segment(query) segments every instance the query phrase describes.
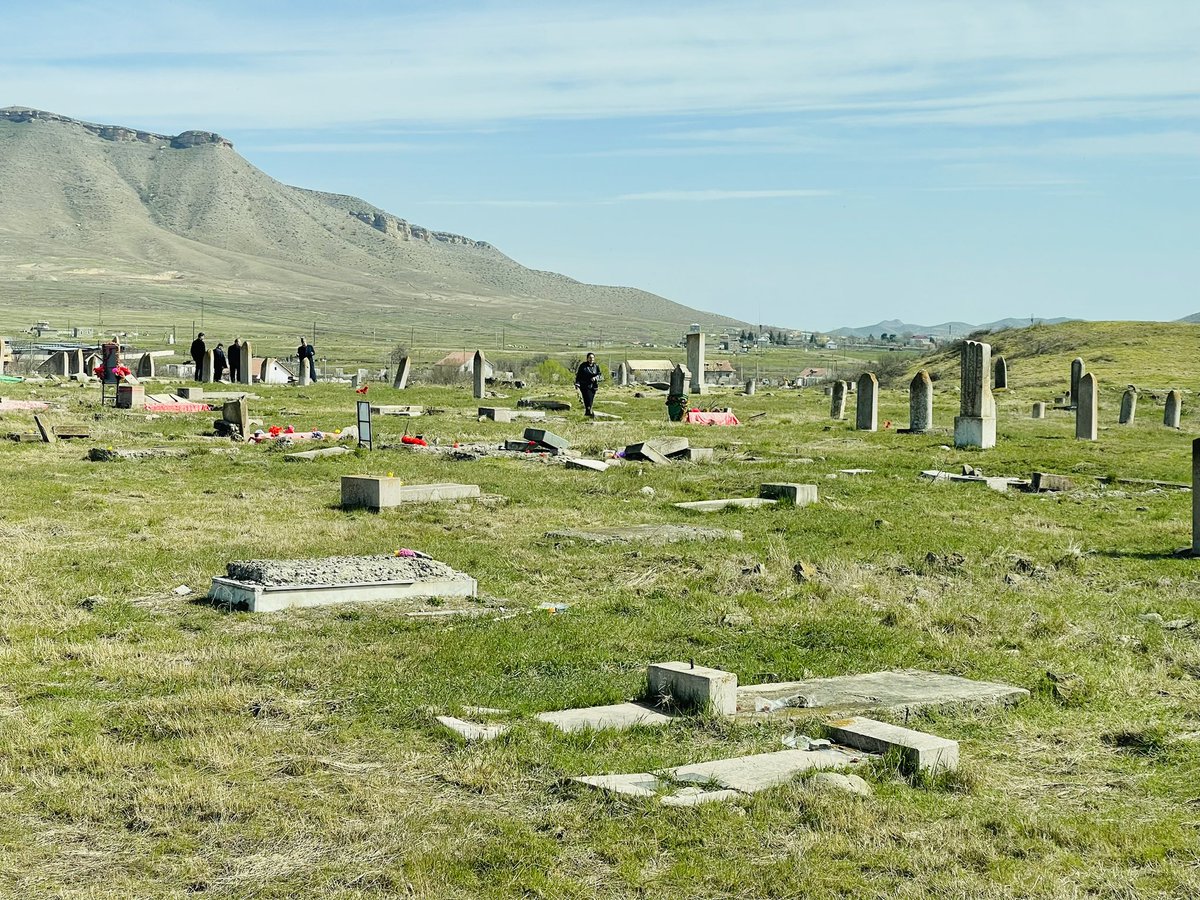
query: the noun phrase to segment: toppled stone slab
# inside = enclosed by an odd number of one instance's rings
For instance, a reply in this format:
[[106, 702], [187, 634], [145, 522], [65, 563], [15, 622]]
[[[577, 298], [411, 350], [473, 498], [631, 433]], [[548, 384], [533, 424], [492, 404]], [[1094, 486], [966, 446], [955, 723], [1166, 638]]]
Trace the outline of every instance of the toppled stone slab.
[[922, 771], [933, 773], [957, 769], [959, 754], [959, 742], [863, 717], [854, 717], [827, 723], [826, 727], [833, 739], [861, 750], [883, 754], [892, 751], [898, 751], [902, 761], [901, 770], [910, 775]]
[[424, 406], [410, 405], [372, 405], [370, 408], [372, 414], [388, 416], [415, 417], [422, 416], [425, 412]]
[[89, 461], [106, 462], [121, 460], [139, 460], [155, 458], [183, 458], [188, 455], [188, 451], [183, 449], [167, 448], [121, 449], [93, 447], [88, 450], [87, 458]]
[[662, 712], [649, 705], [635, 702], [539, 713], [536, 718], [540, 721], [549, 723], [566, 733], [590, 730], [610, 729], [624, 730], [638, 726], [661, 726], [671, 723], [677, 716]]
[[811, 484], [787, 483], [763, 483], [760, 488], [760, 496], [765, 498], [790, 501], [796, 506], [804, 506], [817, 502], [818, 490], [817, 485]]
[[787, 707], [842, 712], [873, 709], [904, 713], [955, 707], [1011, 706], [1029, 697], [1029, 691], [1019, 687], [915, 670], [898, 670], [799, 681], [740, 686], [738, 690], [738, 708], [740, 712], [765, 711]]
[[546, 409], [560, 411], [570, 411], [573, 406], [568, 402], [559, 401], [548, 398], [524, 398], [517, 401], [517, 406], [523, 408]]
[[353, 453], [353, 450], [346, 447], [337, 446], [285, 454], [284, 459], [288, 461], [308, 461], [320, 458], [336, 456]]
[[1075, 489], [1075, 484], [1071, 479], [1065, 476], [1049, 473], [1035, 472], [1031, 474], [1030, 483], [1031, 490], [1035, 492], [1055, 492], [1070, 491]]
[[572, 469], [591, 470], [589, 471], [604, 472], [609, 468], [609, 464], [602, 460], [596, 460], [580, 458], [567, 458], [565, 461], [566, 468]]
[[674, 780], [698, 783], [710, 783], [745, 793], [753, 793], [786, 784], [802, 772], [818, 769], [840, 769], [856, 766], [864, 760], [864, 755], [832, 747], [815, 750], [786, 750], [681, 766], [666, 770], [665, 774]]
[[575, 782], [607, 792], [639, 798], [657, 797], [664, 806], [686, 807], [708, 802], [729, 800], [739, 796], [738, 792], [730, 790], [707, 790], [691, 786], [681, 787], [650, 773], [636, 773], [632, 774], [574, 777]]
[[508, 731], [510, 726], [506, 724], [486, 724], [476, 723], [449, 716], [436, 716], [437, 721], [445, 727], [458, 734], [467, 742], [485, 742], [493, 740]]
[[525, 429], [523, 436], [527, 440], [551, 449], [560, 450], [564, 450], [569, 449], [570, 443], [564, 438], [544, 429], [530, 427]]
[[344, 508], [364, 507], [373, 510], [398, 506], [407, 503], [422, 503], [474, 498], [480, 497], [480, 488], [476, 485], [449, 483], [421, 484], [404, 484], [401, 479], [389, 476], [343, 476], [341, 480], [341, 503]]
[[754, 509], [777, 505], [777, 500], [764, 498], [727, 498], [710, 500], [683, 502], [672, 504], [678, 508], [704, 513], [720, 511], [731, 508], [739, 508]]
[[507, 451], [539, 456], [543, 455], [551, 457], [578, 458], [578, 452], [569, 448], [556, 448], [525, 440], [506, 440], [502, 449]]
[[507, 423], [520, 419], [529, 420], [545, 420], [545, 412], [537, 410], [528, 410], [490, 407], [478, 407], [478, 414], [479, 418], [486, 418], [496, 422]]
[[633, 542], [656, 545], [695, 540], [706, 541], [740, 541], [744, 538], [741, 531], [736, 530], [680, 525], [634, 525], [580, 529], [569, 529], [547, 532], [545, 537], [553, 539], [565, 539], [604, 544], [626, 543]]
[[658, 464], [666, 464], [674, 457], [683, 456], [689, 449], [689, 442], [687, 438], [664, 437], [647, 440], [627, 445], [624, 450], [625, 459], [650, 462]]
[[1029, 482], [1022, 479], [998, 476], [965, 475], [938, 470], [923, 470], [920, 477], [929, 479], [935, 482], [954, 482], [984, 484], [989, 488], [1001, 492], [1005, 492], [1011, 487], [1025, 489], [1029, 488]]
[[687, 449], [671, 456], [671, 459], [685, 462], [700, 463], [710, 463], [714, 461], [714, 452], [713, 448], [706, 448], [688, 447]]

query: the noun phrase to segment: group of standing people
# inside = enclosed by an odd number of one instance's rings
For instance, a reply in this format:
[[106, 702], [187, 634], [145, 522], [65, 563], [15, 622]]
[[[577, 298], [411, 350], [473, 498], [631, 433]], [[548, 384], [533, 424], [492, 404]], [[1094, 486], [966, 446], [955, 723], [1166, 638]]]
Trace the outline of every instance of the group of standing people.
[[[251, 361], [239, 337], [237, 337], [227, 350], [222, 342], [218, 342], [212, 351], [212, 381], [223, 381], [228, 371], [228, 381], [239, 383], [242, 379], [244, 368], [249, 367]], [[190, 347], [190, 355], [195, 365], [194, 377], [197, 382], [202, 381], [204, 374], [203, 370], [207, 349], [204, 332], [199, 332]]]

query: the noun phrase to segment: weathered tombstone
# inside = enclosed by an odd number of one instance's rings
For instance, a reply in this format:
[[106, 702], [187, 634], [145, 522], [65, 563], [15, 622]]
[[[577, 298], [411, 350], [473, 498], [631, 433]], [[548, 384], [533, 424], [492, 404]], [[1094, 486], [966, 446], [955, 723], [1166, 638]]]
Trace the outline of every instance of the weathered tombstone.
[[1032, 418], [1037, 419], [1045, 419], [1046, 415], [1046, 403], [1042, 401], [1033, 402], [1032, 411]]
[[7, 348], [6, 343], [2, 337], [0, 337], [0, 375], [4, 374], [5, 364], [5, 356]]
[[1004, 356], [996, 356], [994, 363], [994, 370], [993, 389], [998, 390], [1003, 390], [1007, 389], [1007, 364]]
[[1167, 396], [1164, 409], [1164, 425], [1168, 427], [1178, 429], [1180, 426], [1182, 396], [1180, 390], [1171, 390]]
[[225, 402], [222, 411], [222, 419], [226, 422], [239, 428], [240, 436], [244, 441], [249, 433], [249, 424], [248, 405], [246, 399], [243, 397], [236, 400]]
[[214, 358], [212, 349], [207, 349], [204, 355], [201, 359], [201, 368], [198, 380], [202, 383], [212, 383], [214, 380]]
[[878, 380], [873, 373], [867, 372], [860, 376], [857, 383], [858, 387], [856, 406], [856, 430], [876, 431], [878, 414]]
[[85, 362], [83, 349], [72, 350], [69, 354], [69, 372], [66, 374], [90, 374], [85, 371]]
[[754, 396], [756, 392], [756, 380], [752, 378], [746, 381], [745, 386], [745, 396]]
[[[104, 384], [118, 384], [122, 378], [116, 374], [116, 369], [122, 365], [121, 349], [117, 340], [103, 343], [101, 348], [102, 354], [103, 378]], [[83, 371], [82, 350], [78, 351], [80, 371]]]
[[1119, 417], [1119, 424], [1133, 424], [1135, 418], [1138, 393], [1136, 388], [1131, 386], [1125, 390], [1122, 400]]
[[247, 340], [243, 341], [241, 353], [241, 365], [239, 373], [239, 383], [250, 385], [254, 383], [253, 354], [251, 341]]
[[687, 364], [691, 374], [689, 390], [691, 394], [705, 394], [704, 376], [705, 370], [705, 336], [703, 332], [689, 332], [686, 336]]
[[473, 397], [476, 399], [481, 399], [485, 397], [485, 385], [486, 381], [484, 369], [485, 365], [484, 357], [481, 351], [477, 350], [473, 358], [472, 368], [473, 382]]
[[1072, 405], [1077, 404], [1080, 388], [1080, 380], [1086, 371], [1084, 361], [1079, 356], [1071, 362], [1070, 389], [1070, 401]]
[[48, 375], [68, 376], [69, 372], [70, 362], [66, 351], [56, 351], [49, 358], [40, 368]]
[[139, 378], [153, 378], [155, 374], [154, 358], [148, 353], [143, 353], [138, 362], [135, 374]]
[[1078, 387], [1078, 396], [1076, 404], [1076, 439], [1085, 440], [1093, 441], [1097, 439], [1098, 388], [1095, 376], [1091, 373], [1084, 373], [1080, 379]]
[[681, 364], [677, 364], [672, 371], [670, 379], [669, 393], [673, 395], [681, 395], [685, 394], [687, 388], [687, 384], [691, 374], [688, 368]]
[[401, 390], [406, 388], [411, 369], [411, 358], [407, 355], [402, 357], [398, 364], [393, 384], [394, 389]]
[[350, 387], [357, 389], [359, 385], [359, 377], [358, 373], [350, 376]]
[[960, 414], [955, 420], [955, 446], [959, 448], [975, 447], [981, 449], [987, 449], [995, 446], [996, 418], [995, 402], [990, 387], [990, 360], [991, 346], [985, 342], [966, 341], [962, 347], [961, 368]]
[[847, 389], [847, 384], [843, 381], [835, 381], [832, 386], [831, 401], [831, 418], [841, 420], [845, 418], [845, 412]]
[[933, 404], [933, 393], [932, 382], [927, 370], [921, 369], [914, 377], [910, 384], [910, 419], [909, 432], [920, 434], [927, 432], [932, 426]]
[[310, 375], [308, 367], [305, 360], [301, 360], [301, 364], [298, 370], [297, 378], [299, 386], [308, 386], [310, 382]]
[[618, 386], [628, 386], [630, 382], [629, 373], [629, 368], [626, 362], [622, 362], [618, 364], [617, 371], [617, 382]]
[[102, 365], [102, 360], [98, 354], [92, 354], [85, 357], [84, 368], [84, 373], [89, 376], [93, 376], [96, 369]]
[[1192, 549], [1192, 556], [1200, 556], [1200, 438], [1193, 439], [1192, 452], [1192, 474], [1193, 478], [1192, 491], [1193, 540]]

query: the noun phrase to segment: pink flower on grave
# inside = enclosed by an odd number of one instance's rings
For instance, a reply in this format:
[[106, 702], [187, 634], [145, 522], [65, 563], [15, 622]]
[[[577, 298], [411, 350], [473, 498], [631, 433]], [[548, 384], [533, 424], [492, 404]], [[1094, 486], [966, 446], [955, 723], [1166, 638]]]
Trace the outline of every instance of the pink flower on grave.
[[406, 548], [401, 548], [395, 551], [395, 556], [400, 557], [415, 557], [417, 554], [413, 550]]

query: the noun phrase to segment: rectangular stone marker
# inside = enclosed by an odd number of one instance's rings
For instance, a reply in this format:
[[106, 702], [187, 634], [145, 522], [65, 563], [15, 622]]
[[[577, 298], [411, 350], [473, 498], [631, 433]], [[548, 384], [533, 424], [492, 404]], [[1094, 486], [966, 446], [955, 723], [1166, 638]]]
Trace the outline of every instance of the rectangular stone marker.
[[1086, 370], [1084, 361], [1079, 356], [1071, 362], [1070, 379], [1070, 387], [1069, 400], [1072, 405], [1077, 404], [1080, 388], [1080, 381]]
[[348, 448], [340, 446], [334, 446], [286, 454], [284, 457], [286, 461], [306, 461], [326, 457], [335, 456], [353, 453], [353, 451]]
[[248, 340], [243, 342], [241, 353], [241, 361], [238, 374], [238, 380], [240, 384], [250, 385], [254, 384], [255, 369], [253, 366], [253, 351], [252, 342]]
[[540, 713], [535, 717], [540, 721], [551, 724], [563, 732], [570, 733], [589, 730], [611, 729], [624, 730], [638, 726], [663, 726], [675, 720], [676, 716], [664, 713], [646, 704], [628, 702], [618, 704]]
[[460, 572], [450, 570], [447, 576], [423, 578], [419, 580], [308, 585], [263, 585], [244, 582], [229, 578], [213, 578], [208, 597], [217, 602], [246, 607], [251, 612], [272, 612], [290, 608], [319, 606], [350, 602], [374, 602], [435, 597], [450, 598], [474, 598], [477, 594], [476, 580]]
[[528, 441], [532, 441], [538, 444], [556, 449], [568, 449], [570, 445], [569, 441], [549, 431], [537, 428], [529, 427], [524, 430], [523, 436]]
[[116, 403], [117, 408], [132, 409], [144, 409], [146, 401], [145, 389], [142, 385], [123, 383], [117, 386]]
[[52, 428], [48, 428], [43, 422], [40, 416], [35, 414], [33, 418], [37, 429], [43, 442], [52, 444], [57, 442], [57, 438]]
[[1006, 360], [1004, 356], [998, 354], [994, 361], [994, 367], [993, 390], [1007, 390], [1007, 377], [1008, 373]]
[[760, 497], [781, 500], [789, 500], [796, 506], [804, 506], [817, 502], [818, 489], [817, 485], [792, 483], [766, 483], [760, 486]]
[[660, 456], [664, 461], [676, 455], [682, 454], [689, 449], [689, 440], [685, 438], [677, 438], [667, 437], [652, 439], [627, 445], [625, 449], [625, 457], [629, 459], [660, 462]]
[[477, 350], [473, 358], [472, 368], [473, 384], [473, 395], [475, 399], [482, 399], [486, 394], [485, 360], [481, 351]]
[[1074, 490], [1075, 484], [1071, 479], [1065, 476], [1049, 473], [1033, 472], [1030, 480], [1032, 490], [1036, 492], [1054, 492]]
[[237, 426], [243, 439], [249, 435], [249, 424], [248, 405], [246, 399], [242, 398], [224, 403], [222, 411], [222, 419], [227, 423]]
[[606, 471], [609, 467], [608, 463], [601, 460], [584, 459], [581, 458], [577, 459], [566, 459], [565, 464], [566, 468], [573, 469], [583, 469], [600, 472]]
[[710, 463], [714, 461], [714, 448], [705, 448], [689, 447], [688, 449], [679, 454], [675, 454], [670, 458], [696, 463]]
[[713, 668], [693, 665], [687, 662], [674, 661], [649, 665], [648, 670], [648, 693], [651, 701], [662, 705], [663, 700], [669, 698], [669, 707], [681, 710], [700, 711], [710, 710], [718, 715], [731, 716], [736, 712], [737, 692], [737, 674]]
[[862, 717], [827, 722], [826, 726], [831, 739], [867, 752], [884, 753], [894, 750], [899, 751], [904, 771], [910, 775], [922, 770], [933, 774], [958, 768], [959, 742]]
[[1046, 403], [1041, 401], [1033, 403], [1031, 417], [1035, 419], [1045, 419], [1046, 415]]
[[739, 686], [739, 709], [752, 711], [763, 701], [771, 708], [799, 708], [838, 711], [865, 710], [885, 710], [906, 716], [926, 709], [978, 708], [1013, 705], [1029, 697], [1029, 691], [1020, 687], [916, 670], [896, 670], [848, 675], [799, 681]]
[[704, 513], [715, 512], [733, 508], [755, 509], [767, 506], [777, 505], [777, 500], [762, 498], [728, 498], [710, 500], [683, 502], [672, 504], [677, 508]]
[[681, 766], [666, 770], [665, 774], [674, 780], [701, 783], [713, 782], [725, 788], [749, 794], [786, 784], [804, 771], [853, 767], [864, 761], [862, 756], [834, 748], [816, 750], [786, 750]]
[[407, 503], [434, 502], [472, 498], [480, 496], [480, 488], [476, 485], [466, 485], [453, 483], [405, 485], [401, 479], [387, 476], [368, 476], [357, 475], [341, 477], [342, 506], [346, 508], [363, 507], [374, 510], [398, 506]]
[[927, 370], [921, 369], [914, 377], [910, 383], [910, 422], [908, 432], [915, 434], [923, 434], [929, 431], [932, 426], [933, 408], [933, 392], [932, 381]]
[[991, 374], [991, 346], [986, 343], [966, 340], [961, 351], [960, 398], [960, 414], [955, 420], [955, 446], [959, 448], [971, 448], [987, 449], [995, 446], [996, 416], [995, 402], [990, 388]]
[[383, 415], [413, 417], [417, 417], [424, 414], [424, 406], [400, 405], [371, 405], [371, 413], [378, 415]]
[[846, 382], [842, 381], [837, 381], [833, 383], [831, 390], [831, 418], [837, 420], [843, 420], [845, 416], [846, 397], [848, 392]]
[[572, 409], [572, 405], [568, 402], [555, 400], [547, 398], [522, 398], [517, 403], [518, 407], [541, 409], [546, 409], [554, 411], [568, 411]]
[[207, 349], [201, 360], [201, 367], [198, 375], [197, 380], [203, 383], [212, 383], [215, 381], [214, 374], [214, 355], [212, 349]]
[[858, 385], [856, 405], [856, 419], [855, 426], [856, 430], [876, 431], [878, 416], [878, 381], [874, 373], [863, 373], [858, 380]]
[[686, 336], [687, 366], [690, 372], [689, 392], [693, 394], [705, 394], [705, 335], [701, 332], [689, 332]]
[[1167, 427], [1178, 429], [1180, 426], [1182, 396], [1180, 390], [1170, 390], [1167, 396], [1164, 409], [1164, 425]]
[[742, 541], [743, 537], [742, 531], [686, 525], [644, 525], [600, 527], [583, 530], [569, 529], [547, 532], [544, 536], [550, 539], [575, 540], [600, 544], [635, 543], [658, 545], [692, 540], [711, 541]]
[[1096, 378], [1093, 373], [1085, 373], [1079, 380], [1078, 388], [1079, 392], [1076, 401], [1076, 439], [1083, 440], [1096, 441], [1098, 434], [1098, 388]]
[[497, 408], [481, 407], [477, 409], [479, 418], [486, 418], [496, 422], [508, 423], [516, 420], [516, 411], [504, 408]]

